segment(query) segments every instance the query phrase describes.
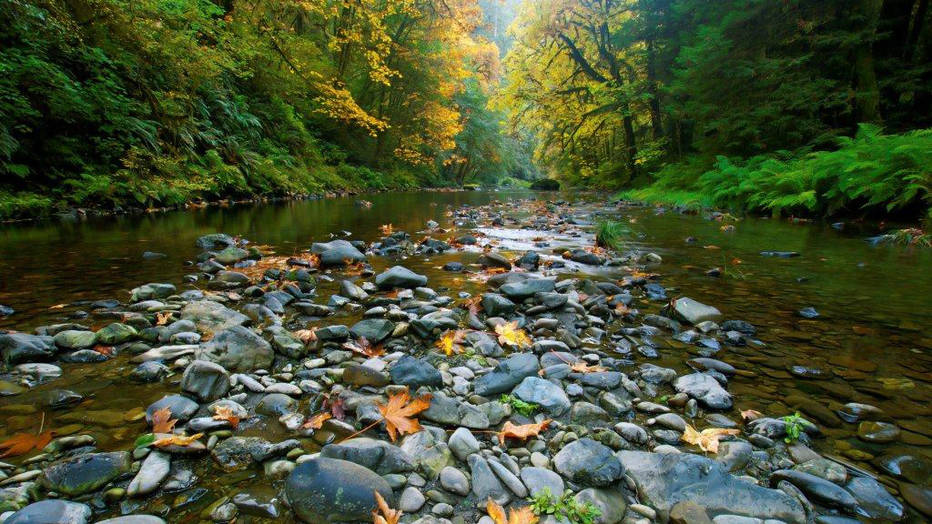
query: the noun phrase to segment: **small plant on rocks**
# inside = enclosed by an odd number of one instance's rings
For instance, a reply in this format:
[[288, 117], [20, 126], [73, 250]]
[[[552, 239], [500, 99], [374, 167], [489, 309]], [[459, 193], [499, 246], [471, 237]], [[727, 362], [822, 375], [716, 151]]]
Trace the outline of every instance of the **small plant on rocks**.
[[514, 410], [515, 411], [526, 417], [532, 416], [539, 406], [536, 404], [526, 402], [512, 395], [503, 394], [500, 399], [500, 403], [511, 405]]
[[795, 414], [782, 417], [782, 419], [786, 426], [786, 436], [783, 440], [788, 444], [798, 440], [804, 428], [804, 419], [797, 411]]
[[602, 512], [590, 502], [581, 503], [575, 499], [572, 492], [568, 490], [560, 496], [554, 496], [547, 487], [540, 492], [529, 498], [533, 510], [536, 515], [553, 515], [559, 520], [564, 520], [574, 524], [594, 524]]

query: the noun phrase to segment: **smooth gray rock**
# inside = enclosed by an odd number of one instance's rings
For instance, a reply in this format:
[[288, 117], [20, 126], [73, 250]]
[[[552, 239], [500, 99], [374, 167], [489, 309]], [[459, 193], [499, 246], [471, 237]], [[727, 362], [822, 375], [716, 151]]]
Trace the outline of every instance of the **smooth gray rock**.
[[715, 321], [721, 317], [721, 313], [717, 308], [703, 304], [688, 297], [681, 297], [674, 300], [671, 304], [671, 313], [678, 319], [696, 325], [706, 321]]
[[381, 476], [363, 466], [342, 460], [319, 457], [300, 463], [289, 475], [285, 483], [284, 492], [296, 516], [301, 520], [310, 524], [317, 524], [350, 521], [370, 521], [372, 510], [376, 508], [374, 491], [378, 491], [390, 506], [394, 506], [394, 499], [391, 487]]
[[733, 404], [732, 397], [719, 383], [715, 378], [708, 374], [702, 373], [695, 373], [678, 377], [674, 383], [674, 389], [678, 392], [685, 393], [698, 401], [707, 408], [711, 409], [726, 410], [731, 408]]
[[559, 473], [572, 482], [579, 485], [593, 487], [599, 487], [613, 484], [624, 476], [624, 467], [608, 447], [594, 440], [587, 438], [582, 438], [563, 447], [553, 458], [554, 467]]
[[199, 347], [195, 354], [197, 359], [206, 360], [220, 365], [232, 372], [246, 372], [258, 369], [270, 368], [275, 356], [270, 344], [251, 330], [245, 327], [238, 325], [219, 332], [210, 340]]
[[458, 459], [462, 461], [466, 460], [468, 456], [480, 450], [480, 443], [468, 428], [462, 427], [458, 427], [450, 437], [448, 443], [449, 448]]
[[371, 318], [362, 320], [354, 325], [350, 329], [351, 334], [357, 338], [366, 338], [371, 344], [376, 344], [380, 343], [390, 336], [395, 327], [394, 323], [386, 319], [378, 318]]
[[685, 453], [653, 453], [637, 451], [620, 451], [616, 455], [624, 465], [628, 476], [635, 482], [640, 501], [656, 510], [666, 520], [672, 507], [680, 501], [691, 501], [703, 507], [710, 517], [725, 514], [730, 514], [765, 519], [775, 519], [787, 522], [806, 522], [806, 515], [802, 506], [796, 499], [779, 490], [765, 488], [737, 478], [727, 473], [722, 465], [710, 459], [697, 455]]
[[11, 366], [25, 362], [40, 362], [53, 358], [58, 350], [52, 336], [39, 336], [20, 333], [0, 334], [0, 353], [4, 362]]
[[549, 381], [536, 376], [530, 376], [523, 379], [521, 383], [513, 390], [513, 395], [524, 401], [536, 404], [549, 414], [553, 416], [560, 416], [570, 409], [571, 403], [565, 392], [560, 386]]
[[415, 461], [411, 456], [400, 448], [384, 441], [363, 437], [357, 437], [350, 440], [324, 446], [319, 453], [321, 457], [345, 460], [361, 465], [381, 475], [407, 472], [415, 469]]
[[84, 504], [61, 500], [48, 499], [33, 503], [15, 512], [5, 520], [3, 524], [86, 524], [92, 516], [92, 511], [90, 507]]
[[411, 289], [425, 286], [429, 280], [426, 276], [417, 274], [410, 270], [402, 266], [393, 266], [393, 267], [376, 276], [375, 282], [378, 287], [382, 289], [403, 288]]
[[233, 310], [220, 303], [208, 300], [199, 300], [185, 304], [180, 313], [180, 319], [193, 321], [199, 333], [212, 333], [216, 334], [230, 328], [248, 323], [250, 319], [245, 315]]
[[409, 355], [403, 355], [389, 371], [393, 383], [402, 385], [406, 385], [414, 389], [422, 386], [437, 387], [443, 387], [443, 379], [440, 372], [432, 365], [425, 360], [416, 358]]
[[520, 472], [520, 477], [530, 492], [530, 496], [534, 496], [548, 489], [552, 495], [559, 497], [564, 492], [565, 486], [564, 482], [561, 476], [552, 470], [539, 467], [525, 467]]
[[194, 396], [203, 402], [210, 402], [221, 398], [229, 391], [231, 384], [229, 372], [222, 365], [203, 360], [194, 360], [185, 370], [182, 377], [181, 386], [182, 391]]
[[531, 376], [536, 376], [540, 368], [537, 356], [532, 353], [515, 353], [499, 363], [493, 370], [473, 381], [474, 392], [479, 395], [487, 397], [509, 392], [525, 378]]
[[168, 474], [171, 466], [171, 459], [170, 455], [153, 449], [146, 457], [142, 464], [140, 469], [127, 488], [127, 496], [132, 497], [148, 494], [158, 488], [158, 487]]
[[361, 252], [351, 243], [342, 239], [338, 239], [325, 243], [313, 243], [311, 247], [311, 252], [320, 256], [321, 266], [326, 267], [344, 266], [347, 262], [354, 263], [362, 262], [366, 260], [366, 256]]
[[132, 463], [132, 457], [127, 451], [102, 453], [89, 453], [60, 460], [52, 463], [44, 469], [40, 481], [46, 488], [66, 495], [75, 496], [87, 493], [96, 490], [119, 476], [129, 471]]

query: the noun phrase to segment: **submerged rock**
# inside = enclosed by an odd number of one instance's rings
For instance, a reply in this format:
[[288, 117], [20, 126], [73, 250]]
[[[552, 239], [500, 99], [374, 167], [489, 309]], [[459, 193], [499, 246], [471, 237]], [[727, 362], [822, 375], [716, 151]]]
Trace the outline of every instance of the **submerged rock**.
[[92, 516], [92, 511], [90, 507], [84, 504], [61, 500], [48, 499], [33, 503], [12, 514], [5, 520], [3, 524], [86, 524]]
[[55, 462], [45, 468], [40, 479], [43, 485], [47, 488], [67, 495], [76, 496], [96, 490], [117, 477], [129, 471], [132, 463], [131, 455], [127, 452], [91, 453], [80, 455]]
[[285, 483], [284, 492], [295, 514], [300, 520], [312, 524], [317, 524], [350, 521], [370, 521], [372, 510], [376, 508], [375, 491], [379, 492], [389, 505], [394, 507], [393, 492], [387, 481], [373, 471], [352, 462], [337, 459], [318, 457], [299, 464], [289, 475]]

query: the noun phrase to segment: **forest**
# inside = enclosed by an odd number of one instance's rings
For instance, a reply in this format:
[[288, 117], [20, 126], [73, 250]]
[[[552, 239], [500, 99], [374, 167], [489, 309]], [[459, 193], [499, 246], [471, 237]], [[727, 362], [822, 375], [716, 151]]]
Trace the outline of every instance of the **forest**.
[[715, 206], [743, 212], [813, 215], [859, 214], [924, 216], [932, 199], [932, 47], [929, 0], [543, 0], [298, 0], [0, 0], [0, 218], [31, 216], [71, 207], [152, 208], [221, 199], [297, 196], [335, 190], [355, 191], [453, 186], [525, 186], [538, 179], [557, 179], [562, 186], [621, 190], [623, 197], [688, 206]]

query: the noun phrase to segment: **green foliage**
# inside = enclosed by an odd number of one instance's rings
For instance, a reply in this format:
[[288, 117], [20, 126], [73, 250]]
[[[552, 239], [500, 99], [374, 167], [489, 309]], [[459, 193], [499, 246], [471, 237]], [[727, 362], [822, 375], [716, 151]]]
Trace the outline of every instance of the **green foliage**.
[[914, 228], [900, 229], [890, 233], [882, 235], [879, 240], [881, 242], [896, 245], [914, 247], [912, 246], [927, 248], [932, 247], [932, 235], [926, 233], [922, 230]]
[[737, 160], [721, 156], [717, 157], [712, 167], [697, 177], [694, 170], [674, 165], [668, 166], [657, 174], [657, 182], [648, 187], [623, 193], [622, 197], [692, 206], [713, 206], [741, 211], [781, 214], [825, 215], [861, 210], [890, 212], [900, 210], [927, 209], [932, 203], [932, 129], [889, 135], [882, 134], [877, 126], [862, 124], [855, 138], [839, 137], [836, 150], [830, 151], [797, 151], [755, 156], [745, 160]]
[[629, 237], [630, 233], [629, 229], [625, 224], [616, 221], [606, 220], [598, 223], [596, 230], [596, 243], [598, 246], [611, 248], [619, 251], [623, 246], [625, 239]]
[[500, 399], [500, 403], [511, 405], [514, 410], [528, 418], [540, 407], [536, 404], [526, 402], [512, 395], [503, 394]]
[[547, 191], [556, 191], [560, 189], [560, 183], [558, 180], [547, 178], [543, 178], [534, 181], [530, 186], [530, 189], [534, 190]]
[[534, 512], [537, 516], [552, 515], [561, 521], [567, 521], [572, 524], [594, 524], [602, 512], [590, 502], [581, 503], [577, 501], [572, 492], [568, 490], [560, 496], [552, 495], [548, 487], [528, 499]]
[[792, 415], [782, 417], [783, 422], [785, 423], [786, 431], [786, 436], [784, 440], [787, 444], [792, 443], [798, 440], [804, 430], [805, 419], [801, 416], [799, 412], [797, 412]]

